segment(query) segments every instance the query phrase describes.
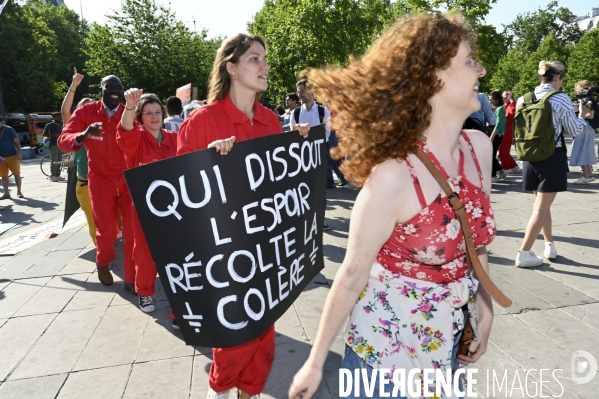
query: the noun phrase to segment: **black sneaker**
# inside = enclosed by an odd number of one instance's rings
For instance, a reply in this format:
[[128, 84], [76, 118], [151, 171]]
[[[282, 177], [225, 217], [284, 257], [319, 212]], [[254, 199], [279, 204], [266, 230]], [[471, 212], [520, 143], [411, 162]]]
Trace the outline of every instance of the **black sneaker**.
[[330, 226], [325, 222], [323, 227], [323, 231], [327, 231], [331, 230]]
[[175, 330], [180, 331], [180, 326], [179, 328], [178, 323], [176, 319], [172, 319], [172, 328]]
[[155, 309], [154, 302], [151, 296], [147, 296], [139, 295], [139, 305], [141, 310], [146, 313], [150, 313], [154, 311]]

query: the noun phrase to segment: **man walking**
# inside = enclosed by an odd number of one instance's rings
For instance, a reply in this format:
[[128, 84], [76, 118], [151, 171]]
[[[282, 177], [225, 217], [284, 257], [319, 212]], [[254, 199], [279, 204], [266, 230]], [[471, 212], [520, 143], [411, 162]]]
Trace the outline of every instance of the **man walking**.
[[58, 182], [65, 179], [61, 176], [61, 163], [63, 153], [58, 146], [57, 141], [63, 129], [62, 120], [62, 115], [58, 112], [52, 113], [53, 121], [45, 126], [43, 133], [43, 137], [50, 139], [50, 146], [49, 146], [51, 157], [51, 176], [48, 178], [53, 182]]
[[[302, 106], [294, 109], [291, 113], [290, 126], [296, 125], [300, 123], [308, 123], [312, 126], [316, 126], [321, 124], [325, 124], [326, 140], [327, 144], [328, 158], [330, 158], [330, 149], [328, 148], [328, 144], [330, 133], [330, 128], [326, 124], [331, 115], [328, 108], [320, 104], [316, 103], [308, 81], [305, 78], [296, 83], [297, 95], [302, 102]], [[323, 228], [324, 232], [330, 230], [330, 226], [325, 221]]]
[[102, 100], [88, 103], [76, 109], [58, 139], [58, 146], [64, 151], [77, 151], [84, 142], [88, 157], [88, 182], [93, 218], [96, 225], [96, 242], [97, 246], [96, 261], [99, 281], [104, 285], [112, 285], [113, 277], [107, 266], [116, 258], [114, 246], [117, 236], [117, 208], [122, 218], [122, 233], [124, 244], [124, 288], [134, 293], [135, 267], [132, 256], [133, 245], [132, 218], [132, 201], [126, 182], [122, 173], [126, 168], [124, 156], [116, 140], [117, 127], [125, 108], [121, 103], [124, 97], [123, 87], [119, 78], [109, 75], [102, 80], [101, 85]]
[[22, 158], [19, 136], [12, 127], [4, 125], [4, 119], [0, 115], [0, 156], [5, 159], [0, 165], [0, 176], [2, 180], [2, 184], [4, 189], [4, 194], [0, 199], [9, 199], [11, 198], [9, 190], [9, 170], [13, 174], [16, 186], [17, 186], [17, 195], [20, 199], [24, 197], [21, 191], [20, 162]]

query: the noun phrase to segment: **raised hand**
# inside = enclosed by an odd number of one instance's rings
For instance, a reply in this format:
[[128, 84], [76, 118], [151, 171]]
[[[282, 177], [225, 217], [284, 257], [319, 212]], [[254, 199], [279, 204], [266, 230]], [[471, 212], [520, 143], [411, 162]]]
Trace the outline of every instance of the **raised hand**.
[[143, 89], [131, 88], [125, 92], [124, 95], [126, 103], [126, 107], [130, 109], [136, 106], [138, 102], [143, 94]]
[[82, 81], [84, 77], [84, 75], [78, 73], [76, 67], [74, 67], [73, 70], [74, 70], [74, 74], [72, 78], [71, 89], [74, 90], [77, 88]]

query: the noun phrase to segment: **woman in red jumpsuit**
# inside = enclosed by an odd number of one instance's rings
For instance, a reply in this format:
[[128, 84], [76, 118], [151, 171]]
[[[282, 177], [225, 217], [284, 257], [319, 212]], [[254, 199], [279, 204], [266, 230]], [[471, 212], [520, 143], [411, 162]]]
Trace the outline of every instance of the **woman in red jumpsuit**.
[[[117, 128], [117, 142], [124, 154], [126, 165], [128, 169], [171, 157], [176, 155], [177, 143], [177, 132], [162, 130], [163, 116], [163, 107], [159, 98], [154, 94], [143, 94], [143, 89], [130, 89], [125, 92], [126, 107], [122, 116], [121, 121]], [[132, 203], [132, 219], [134, 236], [133, 257], [135, 264], [135, 289], [139, 296], [139, 305], [141, 310], [147, 313], [153, 312], [155, 308], [152, 296], [155, 290], [154, 284], [157, 272], [135, 209]]]
[[[209, 104], [197, 110], [181, 125], [178, 138], [177, 154], [182, 154], [201, 149], [214, 148], [223, 155], [232, 150], [234, 142], [261, 137], [281, 132], [281, 125], [276, 114], [259, 103], [256, 94], [267, 89], [267, 78], [270, 67], [266, 60], [265, 43], [263, 37], [238, 34], [223, 42], [217, 53], [210, 79], [208, 100]], [[248, 343], [230, 348], [213, 348], [213, 360], [210, 371], [208, 399], [224, 399], [232, 397], [235, 388], [239, 389], [239, 398], [244, 399], [255, 399], [259, 398], [270, 372], [275, 350], [274, 333], [274, 325], [258, 338]], [[306, 136], [309, 129], [308, 123], [291, 127]]]

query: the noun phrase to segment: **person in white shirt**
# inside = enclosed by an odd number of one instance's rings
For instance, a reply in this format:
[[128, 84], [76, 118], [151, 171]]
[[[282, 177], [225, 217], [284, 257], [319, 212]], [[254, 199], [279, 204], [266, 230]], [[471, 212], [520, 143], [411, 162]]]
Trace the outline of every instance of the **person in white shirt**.
[[283, 115], [283, 126], [284, 132], [289, 132], [291, 129], [290, 121], [291, 115], [296, 108], [299, 101], [299, 97], [294, 93], [289, 93], [286, 97], [286, 104], [288, 108]]
[[164, 119], [164, 128], [167, 130], [178, 132], [180, 125], [185, 121], [181, 117], [183, 110], [182, 103], [180, 99], [175, 96], [170, 96], [166, 101], [166, 109], [168, 117]]
[[[524, 268], [542, 266], [543, 259], [530, 250], [541, 232], [545, 242], [544, 257], [549, 260], [556, 260], [557, 252], [553, 241], [552, 230], [552, 222], [550, 208], [558, 192], [567, 191], [567, 152], [564, 134], [567, 133], [575, 137], [584, 131], [586, 126], [585, 118], [589, 110], [579, 99], [579, 117], [574, 113], [570, 99], [564, 92], [557, 92], [547, 100], [551, 105], [553, 122], [555, 133], [556, 148], [553, 154], [546, 160], [535, 162], [523, 161], [523, 188], [527, 191], [532, 191], [536, 194], [532, 213], [526, 228], [525, 235], [515, 261], [516, 266]], [[540, 61], [538, 73], [541, 84], [534, 89], [534, 95], [538, 101], [543, 98], [548, 92], [561, 89], [568, 69], [560, 61]], [[517, 111], [524, 102], [524, 97], [519, 97], [516, 106]]]
[[[302, 102], [301, 108], [297, 109], [297, 108], [291, 113], [290, 122], [290, 126], [293, 126], [299, 123], [308, 123], [312, 126], [316, 126], [325, 123], [326, 139], [328, 143], [330, 132], [330, 128], [327, 124], [330, 114], [328, 108], [323, 105], [316, 103], [309, 83], [305, 78], [296, 83], [297, 95]], [[330, 226], [325, 221], [323, 228], [324, 232], [330, 230]]]
[[292, 126], [299, 123], [308, 123], [312, 126], [316, 126], [325, 123], [326, 139], [328, 141], [330, 133], [330, 128], [326, 124], [330, 117], [330, 113], [327, 107], [315, 101], [310, 85], [307, 80], [303, 79], [296, 83], [297, 94], [302, 102], [302, 105], [299, 111], [295, 111], [291, 113], [290, 124]]

